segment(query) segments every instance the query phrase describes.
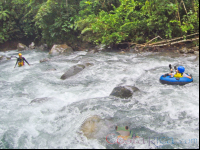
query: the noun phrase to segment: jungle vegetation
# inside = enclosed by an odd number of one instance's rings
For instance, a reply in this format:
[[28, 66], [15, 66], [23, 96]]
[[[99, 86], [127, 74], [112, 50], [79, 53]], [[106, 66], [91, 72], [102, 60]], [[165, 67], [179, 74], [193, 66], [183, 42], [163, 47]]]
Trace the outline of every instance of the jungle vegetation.
[[171, 39], [176, 37], [185, 36], [185, 37], [190, 34], [199, 32], [199, 0], [0, 0], [0, 43], [3, 43], [9, 40], [21, 39], [22, 38], [33, 38], [49, 45], [69, 41], [75, 41], [80, 40], [97, 44], [104, 44], [110, 46], [119, 43], [126, 42], [143, 43], [148, 41], [157, 36], [167, 39]]

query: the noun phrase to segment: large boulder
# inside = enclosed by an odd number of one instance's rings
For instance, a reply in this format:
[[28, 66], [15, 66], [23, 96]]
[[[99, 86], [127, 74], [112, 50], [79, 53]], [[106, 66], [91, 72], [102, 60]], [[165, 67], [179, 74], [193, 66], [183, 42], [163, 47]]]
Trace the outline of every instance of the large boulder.
[[85, 65], [81, 64], [77, 64], [79, 65], [72, 66], [71, 68], [68, 68], [70, 69], [66, 71], [61, 77], [61, 79], [65, 80], [66, 79], [70, 77], [75, 75], [80, 72], [85, 68]]
[[136, 87], [132, 86], [117, 86], [119, 87], [115, 87], [111, 93], [110, 96], [114, 96], [122, 98], [128, 98], [132, 96], [134, 92], [138, 91], [140, 90]]
[[33, 41], [29, 46], [30, 49], [35, 49], [35, 43]]
[[39, 98], [33, 99], [30, 103], [30, 104], [33, 103], [42, 103], [48, 101], [50, 99], [47, 97], [42, 97], [44, 98]]
[[28, 47], [25, 45], [21, 43], [18, 43], [17, 47], [18, 51], [28, 50]]
[[56, 55], [57, 54], [68, 53], [72, 53], [73, 51], [73, 49], [67, 45], [65, 44], [61, 44], [63, 45], [54, 45], [50, 51], [49, 54]]

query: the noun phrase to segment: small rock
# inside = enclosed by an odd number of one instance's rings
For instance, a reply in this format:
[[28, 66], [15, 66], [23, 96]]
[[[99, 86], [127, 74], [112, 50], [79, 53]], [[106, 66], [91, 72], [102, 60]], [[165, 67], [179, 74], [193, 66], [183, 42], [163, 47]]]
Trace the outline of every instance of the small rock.
[[30, 104], [33, 103], [42, 103], [49, 100], [49, 98], [47, 97], [43, 97], [45, 98], [37, 98], [31, 101]]
[[11, 57], [6, 57], [8, 61], [9, 59], [10, 61]]
[[50, 69], [47, 69], [47, 71], [56, 71], [56, 69], [54, 68]]
[[126, 53], [122, 50], [121, 52], [120, 50], [120, 54], [123, 54]]
[[0, 60], [6, 60], [8, 59], [4, 56], [0, 56]]
[[47, 58], [43, 58], [45, 59], [40, 60], [40, 63], [49, 61], [51, 59]]
[[199, 46], [195, 46], [197, 47], [193, 47], [191, 48], [195, 51], [199, 51]]
[[86, 67], [95, 65], [92, 63], [84, 63], [83, 65]]
[[199, 51], [194, 51], [195, 56], [196, 55], [199, 55]]
[[188, 53], [188, 49], [185, 47], [179, 50], [180, 53], [184, 53], [184, 54]]
[[194, 53], [194, 50], [192, 49], [188, 49], [188, 53]]
[[93, 54], [98, 52], [98, 50], [91, 50], [89, 51], [88, 51], [86, 55], [88, 55]]

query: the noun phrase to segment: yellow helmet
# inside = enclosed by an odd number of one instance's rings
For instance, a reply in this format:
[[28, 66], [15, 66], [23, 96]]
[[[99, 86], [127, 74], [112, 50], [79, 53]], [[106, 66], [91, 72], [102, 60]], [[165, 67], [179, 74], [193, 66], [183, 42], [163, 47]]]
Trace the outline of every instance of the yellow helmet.
[[17, 55], [21, 56], [23, 54], [20, 53]]

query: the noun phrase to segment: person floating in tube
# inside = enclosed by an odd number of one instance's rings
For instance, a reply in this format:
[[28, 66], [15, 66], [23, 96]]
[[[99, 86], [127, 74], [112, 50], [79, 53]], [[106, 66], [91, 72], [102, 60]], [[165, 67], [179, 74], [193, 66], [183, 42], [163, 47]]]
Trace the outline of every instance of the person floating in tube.
[[184, 73], [185, 69], [183, 66], [179, 66], [177, 69], [175, 65], [174, 68], [176, 72], [173, 72], [173, 70], [171, 66], [171, 64], [169, 64], [169, 69], [170, 67], [171, 73], [167, 75], [170, 75], [172, 77], [178, 78], [185, 77], [186, 77], [190, 79], [193, 77], [190, 75], [186, 75], [188, 74]]
[[22, 54], [21, 53], [17, 54], [19, 55], [19, 58], [17, 58], [17, 61], [14, 68], [15, 68], [18, 62], [18, 66], [20, 67], [24, 65], [24, 60], [30, 67], [30, 65], [27, 60], [23, 57], [22, 58]]

